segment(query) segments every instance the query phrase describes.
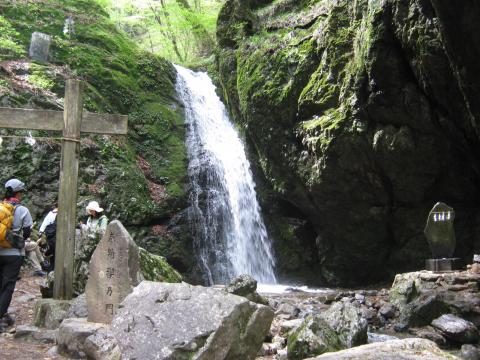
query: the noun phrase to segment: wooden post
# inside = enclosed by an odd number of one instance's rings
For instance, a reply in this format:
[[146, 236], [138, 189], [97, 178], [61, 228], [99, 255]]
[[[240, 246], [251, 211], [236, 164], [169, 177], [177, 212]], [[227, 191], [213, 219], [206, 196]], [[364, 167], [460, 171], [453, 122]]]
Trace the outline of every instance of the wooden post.
[[57, 218], [57, 225], [55, 266], [54, 299], [71, 300], [73, 293], [73, 283], [76, 215], [78, 171], [79, 165], [80, 139], [83, 106], [82, 91], [82, 84], [80, 81], [69, 79], [66, 84], [66, 88], [64, 110], [64, 123], [60, 175], [59, 195], [58, 200], [59, 208]]
[[128, 116], [107, 114], [95, 114], [87, 112], [82, 112], [82, 83], [77, 80], [67, 80], [66, 88], [64, 112], [44, 110], [5, 108], [0, 107], [0, 128], [61, 131], [63, 129], [62, 153], [60, 173], [59, 210], [57, 217], [57, 225], [54, 294], [55, 299], [71, 299], [73, 291], [73, 275], [75, 240], [76, 211], [80, 140], [80, 132], [122, 135], [127, 134], [128, 126]]

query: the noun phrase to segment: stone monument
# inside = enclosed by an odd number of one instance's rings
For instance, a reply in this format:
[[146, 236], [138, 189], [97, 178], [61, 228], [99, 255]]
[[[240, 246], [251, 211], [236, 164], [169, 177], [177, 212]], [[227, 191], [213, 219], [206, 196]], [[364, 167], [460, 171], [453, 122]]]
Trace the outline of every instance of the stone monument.
[[432, 271], [449, 271], [461, 269], [461, 259], [457, 258], [451, 258], [454, 254], [456, 243], [454, 228], [454, 222], [455, 214], [454, 209], [441, 202], [437, 202], [429, 214], [424, 232], [429, 244], [433, 258], [426, 260], [426, 269]]
[[128, 232], [119, 221], [112, 221], [108, 226], [106, 232], [102, 238], [92, 256], [89, 267], [90, 273], [86, 287], [86, 293], [88, 313], [88, 321], [92, 322], [110, 324], [117, 311], [119, 305], [125, 298], [142, 279], [141, 272], [139, 266], [139, 251]]
[[31, 37], [29, 52], [29, 57], [33, 60], [41, 62], [48, 62], [50, 47], [52, 39], [51, 36], [40, 32], [34, 32]]

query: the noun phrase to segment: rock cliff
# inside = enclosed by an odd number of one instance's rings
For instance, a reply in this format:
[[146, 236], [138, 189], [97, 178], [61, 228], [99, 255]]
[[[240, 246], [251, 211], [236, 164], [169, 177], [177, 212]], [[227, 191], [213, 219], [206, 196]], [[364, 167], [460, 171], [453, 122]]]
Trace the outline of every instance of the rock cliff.
[[217, 66], [224, 98], [234, 119], [243, 128], [260, 176], [264, 178], [263, 205], [274, 237], [279, 269], [284, 273], [309, 273], [318, 281], [344, 285], [378, 281], [396, 272], [423, 267], [423, 260], [431, 254], [422, 230], [429, 210], [438, 201], [444, 201], [456, 209], [457, 256], [466, 257], [479, 247], [480, 216], [479, 201], [480, 117], [480, 74], [477, 63], [480, 53], [480, 24], [476, 19], [480, 13], [480, 4], [473, 1], [453, 2], [445, 0], [276, 0], [227, 0], [219, 16]]

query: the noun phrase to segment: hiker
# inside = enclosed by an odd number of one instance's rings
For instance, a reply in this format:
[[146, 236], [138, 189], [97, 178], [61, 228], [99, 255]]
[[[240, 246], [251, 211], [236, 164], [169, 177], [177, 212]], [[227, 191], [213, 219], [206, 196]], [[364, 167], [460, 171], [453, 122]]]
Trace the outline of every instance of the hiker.
[[28, 237], [25, 242], [24, 251], [25, 249], [26, 257], [29, 259], [34, 270], [32, 274], [34, 276], [42, 276], [47, 275], [42, 269], [41, 265], [44, 261], [43, 255], [40, 250], [39, 244], [35, 241], [31, 241]]
[[46, 271], [49, 272], [54, 270], [55, 262], [56, 233], [56, 219], [58, 211], [57, 203], [55, 204], [50, 212], [45, 217], [39, 230], [39, 236], [45, 235], [46, 241], [46, 249], [44, 255], [50, 258], [48, 262], [44, 261], [42, 268]]
[[39, 229], [39, 236], [45, 234], [46, 227], [49, 225], [50, 225], [56, 221], [58, 210], [57, 204], [55, 203], [51, 211], [49, 211], [49, 212], [44, 219]]
[[87, 215], [89, 215], [86, 224], [81, 223], [81, 229], [82, 233], [89, 235], [93, 234], [93, 235], [97, 236], [98, 235], [102, 236], [106, 231], [108, 223], [108, 219], [106, 215], [103, 214], [104, 209], [100, 207], [98, 202], [94, 201], [90, 201], [86, 208]]
[[0, 205], [0, 333], [5, 331], [7, 327], [14, 324], [14, 319], [8, 314], [8, 310], [19, 274], [25, 253], [24, 249], [25, 245], [25, 240], [29, 238], [33, 221], [29, 210], [21, 204], [22, 195], [25, 190], [25, 184], [17, 179], [10, 179], [5, 185], [6, 193], [3, 201]]

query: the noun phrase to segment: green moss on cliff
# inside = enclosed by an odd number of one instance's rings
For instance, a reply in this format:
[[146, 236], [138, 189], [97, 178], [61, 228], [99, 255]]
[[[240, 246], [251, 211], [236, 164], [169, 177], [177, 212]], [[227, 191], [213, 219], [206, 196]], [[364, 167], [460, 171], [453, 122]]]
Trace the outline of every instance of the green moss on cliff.
[[10, 23], [4, 16], [0, 16], [0, 61], [3, 60], [17, 58], [25, 55], [25, 49], [21, 46], [19, 38], [20, 35]]
[[173, 283], [177, 283], [182, 281], [182, 278], [180, 274], [168, 264], [166, 260], [160, 256], [154, 255], [143, 249], [139, 247], [139, 256], [140, 268], [145, 279], [149, 281], [157, 281]]
[[[173, 107], [175, 74], [172, 65], [161, 59], [141, 51], [122, 33], [116, 29], [114, 24], [102, 8], [93, 1], [81, 0], [43, 3], [29, 2], [23, 5], [13, 1], [0, 4], [3, 16], [0, 20], [0, 25], [3, 29], [2, 38], [16, 43], [21, 50], [9, 55], [1, 55], [6, 59], [25, 55], [32, 32], [37, 31], [48, 33], [53, 37], [50, 59], [52, 63], [69, 67], [71, 74], [84, 78], [88, 83], [85, 96], [85, 106], [91, 111], [131, 113], [131, 123], [137, 122], [139, 117], [146, 117], [139, 121], [145, 123], [141, 130], [131, 126], [129, 139], [134, 142], [123, 145], [132, 149], [127, 156], [120, 156], [119, 148], [111, 141], [99, 139], [103, 160], [112, 163], [124, 162], [123, 167], [138, 173], [134, 166], [136, 160], [133, 152], [142, 153], [153, 143], [155, 152], [162, 153], [163, 161], [159, 162], [153, 161], [156, 177], [168, 179], [167, 193], [174, 197], [182, 197], [186, 166], [181, 114]], [[63, 78], [56, 75], [49, 65], [30, 64], [27, 81], [38, 88], [56, 91], [61, 98], [63, 89]], [[63, 26], [68, 14], [73, 14], [75, 22], [75, 34], [69, 38], [63, 34]], [[114, 178], [118, 172], [114, 170], [109, 177]], [[143, 189], [147, 187], [143, 179]], [[4, 48], [0, 42], [0, 48]]]
[[[105, 207], [111, 219], [118, 219], [134, 232], [149, 233], [154, 225], [163, 224], [185, 205], [185, 187], [187, 167], [182, 108], [177, 102], [175, 90], [176, 72], [171, 63], [139, 49], [109, 18], [107, 13], [93, 0], [60, 0], [36, 2], [21, 2], [11, 0], [0, 2], [0, 61], [7, 60], [8, 72], [0, 72], [0, 102], [9, 106], [30, 106], [60, 110], [63, 99], [65, 77], [76, 77], [85, 81], [84, 106], [88, 111], [129, 114], [129, 134], [125, 137], [94, 135], [84, 137], [81, 148], [78, 215], [84, 216], [84, 203], [95, 198]], [[15, 161], [22, 165], [5, 166], [1, 181], [13, 175], [25, 179], [30, 187], [27, 202], [35, 217], [41, 217], [56, 196], [59, 168], [58, 141], [40, 142], [38, 146], [30, 147], [22, 141], [5, 140], [4, 145], [15, 154]], [[52, 36], [49, 63], [35, 64], [26, 58], [31, 36], [34, 31], [44, 32]], [[75, 22], [75, 33], [67, 37], [63, 32], [64, 23], [70, 14]], [[58, 134], [32, 132], [37, 135], [49, 136]], [[11, 78], [19, 85], [11, 86]], [[2, 152], [2, 160], [7, 154]]]
[[[345, 195], [344, 203], [353, 203], [352, 196], [347, 195], [357, 181], [362, 182], [358, 164], [364, 162], [365, 126], [357, 117], [356, 107], [360, 100], [358, 90], [365, 86], [369, 55], [382, 33], [380, 21], [377, 25], [377, 15], [385, 10], [380, 3], [319, 0], [315, 1], [273, 1], [258, 9], [229, 0], [224, 9], [242, 6], [244, 17], [220, 17], [221, 27], [232, 32], [242, 23], [250, 23], [249, 31], [222, 41], [218, 61], [221, 80], [232, 114], [239, 123], [245, 125], [247, 134], [258, 154], [259, 163], [271, 187], [280, 199], [288, 201], [303, 212], [319, 235], [309, 246], [318, 250], [320, 271], [325, 279], [336, 281], [336, 270], [344, 265], [324, 266], [339, 262], [332, 254], [349, 252], [333, 240], [341, 231], [327, 228], [326, 224], [333, 223], [347, 214], [335, 207], [341, 196]], [[276, 253], [288, 253], [288, 245], [297, 246], [295, 238], [286, 228], [272, 223], [277, 229]]]

